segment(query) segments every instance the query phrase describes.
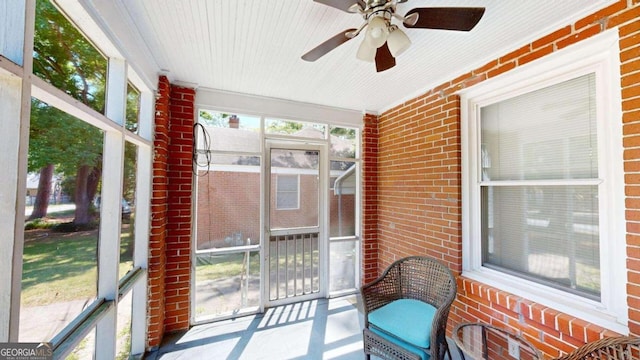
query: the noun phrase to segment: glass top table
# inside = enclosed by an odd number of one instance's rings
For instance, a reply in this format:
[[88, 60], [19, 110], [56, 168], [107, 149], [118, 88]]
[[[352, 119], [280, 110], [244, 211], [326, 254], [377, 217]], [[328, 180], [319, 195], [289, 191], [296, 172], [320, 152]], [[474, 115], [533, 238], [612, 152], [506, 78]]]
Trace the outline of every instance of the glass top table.
[[477, 323], [464, 323], [457, 326], [454, 330], [453, 337], [460, 353], [461, 358], [467, 360], [477, 359], [478, 360], [498, 360], [502, 359], [507, 360], [539, 360], [543, 359], [542, 355], [539, 350], [523, 338], [504, 329], [489, 324]]

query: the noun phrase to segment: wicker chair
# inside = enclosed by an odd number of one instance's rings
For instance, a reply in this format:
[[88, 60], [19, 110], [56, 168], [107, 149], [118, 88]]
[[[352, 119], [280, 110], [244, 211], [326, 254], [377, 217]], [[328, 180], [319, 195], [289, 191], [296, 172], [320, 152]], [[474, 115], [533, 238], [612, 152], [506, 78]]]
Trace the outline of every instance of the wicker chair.
[[619, 337], [609, 337], [588, 343], [578, 348], [569, 354], [556, 358], [555, 360], [623, 360], [640, 359], [640, 337], [623, 336]]
[[[446, 338], [446, 328], [450, 307], [455, 298], [457, 287], [455, 278], [448, 267], [438, 261], [427, 257], [414, 256], [401, 259], [390, 265], [379, 278], [361, 288], [364, 314], [364, 350], [367, 360], [372, 355], [385, 359], [443, 359], [446, 352], [451, 357]], [[430, 323], [424, 323], [419, 314], [393, 313], [389, 318], [395, 327], [416, 326], [425, 331], [411, 331], [413, 335], [420, 332], [428, 346], [418, 346], [416, 341], [398, 338], [397, 332], [390, 331], [374, 321], [376, 310], [380, 310], [378, 313], [388, 310], [402, 299], [406, 299], [419, 308], [424, 307], [432, 309], [433, 318]]]

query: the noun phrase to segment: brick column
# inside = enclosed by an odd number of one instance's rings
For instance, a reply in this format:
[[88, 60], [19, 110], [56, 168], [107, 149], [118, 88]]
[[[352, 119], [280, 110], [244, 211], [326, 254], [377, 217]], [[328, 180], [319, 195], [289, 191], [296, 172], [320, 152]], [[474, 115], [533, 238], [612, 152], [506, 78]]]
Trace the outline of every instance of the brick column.
[[377, 166], [378, 148], [378, 118], [376, 115], [366, 114], [363, 119], [364, 126], [362, 134], [362, 169], [363, 189], [362, 220], [363, 224], [362, 235], [362, 280], [364, 284], [375, 279], [378, 275], [377, 253], [378, 253], [377, 235], [378, 223], [378, 170]]
[[147, 348], [153, 350], [160, 345], [164, 331], [165, 287], [166, 255], [165, 251], [168, 186], [167, 168], [168, 164], [169, 132], [169, 106], [170, 84], [166, 77], [160, 76], [158, 86], [158, 92], [155, 107], [155, 120], [153, 178], [151, 204], [151, 223], [148, 260], [148, 302], [147, 325]]
[[192, 222], [192, 195], [193, 179], [192, 166], [193, 130], [195, 111], [195, 90], [172, 85], [170, 95], [170, 134], [168, 165], [168, 195], [166, 253], [165, 304], [165, 332], [187, 329], [189, 325], [190, 293], [191, 236]]
[[195, 113], [195, 90], [171, 85], [166, 77], [162, 76], [159, 79], [155, 118], [153, 181], [151, 204], [151, 222], [149, 252], [148, 285], [148, 313], [147, 350], [153, 350], [160, 346], [164, 333], [189, 328], [190, 278], [192, 203], [192, 183], [193, 179], [191, 163], [193, 126]]

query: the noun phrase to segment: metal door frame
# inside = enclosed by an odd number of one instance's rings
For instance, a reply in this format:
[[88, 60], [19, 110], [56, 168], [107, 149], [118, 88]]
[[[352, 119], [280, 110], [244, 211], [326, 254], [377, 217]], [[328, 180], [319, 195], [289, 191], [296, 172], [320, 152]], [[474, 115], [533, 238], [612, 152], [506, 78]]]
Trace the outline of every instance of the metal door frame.
[[[266, 139], [264, 146], [264, 158], [262, 163], [263, 187], [263, 203], [262, 252], [261, 268], [262, 272], [262, 307], [269, 307], [320, 298], [326, 298], [328, 294], [328, 287], [329, 243], [327, 235], [327, 221], [326, 217], [328, 200], [328, 147], [326, 143], [316, 142], [307, 140], [295, 141], [290, 141]], [[271, 187], [271, 149], [302, 150], [319, 151], [318, 184], [318, 224], [319, 276], [319, 289], [317, 293], [295, 296], [274, 300], [269, 300], [270, 280], [270, 271], [269, 266], [270, 248], [269, 243], [272, 232], [270, 227]], [[276, 233], [299, 233], [299, 230], [315, 228], [316, 227], [307, 227], [303, 228], [293, 228], [280, 230]]]

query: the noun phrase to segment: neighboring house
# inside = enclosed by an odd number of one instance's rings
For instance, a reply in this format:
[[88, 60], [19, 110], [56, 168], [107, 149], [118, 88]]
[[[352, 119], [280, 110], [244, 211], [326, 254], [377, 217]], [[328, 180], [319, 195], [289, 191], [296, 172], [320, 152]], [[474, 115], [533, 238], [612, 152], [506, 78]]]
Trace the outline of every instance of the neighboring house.
[[[49, 204], [58, 204], [65, 203], [69, 202], [69, 196], [63, 193], [61, 186], [62, 177], [55, 174], [51, 182], [51, 193], [49, 201]], [[28, 206], [33, 205], [37, 194], [39, 181], [40, 177], [38, 173], [30, 173], [27, 175], [26, 194], [26, 205]]]
[[[260, 209], [260, 173], [259, 160], [250, 156], [227, 156], [223, 161], [214, 159], [208, 172], [201, 167], [197, 181], [198, 192], [197, 207], [197, 249], [217, 248], [247, 243], [258, 244], [260, 233], [259, 225]], [[278, 227], [293, 223], [310, 225], [308, 215], [318, 208], [317, 196], [308, 196], [318, 189], [318, 179], [313, 171], [305, 170], [313, 167], [308, 158], [300, 154], [290, 155], [280, 154], [271, 161], [274, 168], [297, 168], [296, 174], [273, 174], [271, 178], [272, 187], [271, 200], [271, 221], [274, 227]], [[341, 231], [353, 236], [355, 229], [355, 172], [338, 168], [344, 164], [336, 162], [331, 170], [331, 191], [329, 197], [331, 237], [342, 236]], [[259, 149], [260, 140], [258, 132], [241, 128], [206, 127], [213, 148], [220, 149]], [[342, 153], [350, 151], [353, 143], [331, 135], [332, 153]], [[291, 135], [309, 138], [320, 138], [324, 136], [321, 131], [312, 127], [306, 127]]]

